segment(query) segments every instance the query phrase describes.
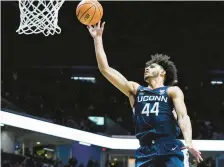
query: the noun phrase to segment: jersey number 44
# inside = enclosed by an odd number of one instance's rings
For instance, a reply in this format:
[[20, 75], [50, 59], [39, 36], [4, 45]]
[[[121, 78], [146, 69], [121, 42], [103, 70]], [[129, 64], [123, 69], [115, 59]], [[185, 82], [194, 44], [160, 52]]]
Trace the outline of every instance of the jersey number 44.
[[142, 110], [141, 114], [146, 114], [146, 116], [149, 116], [149, 114], [155, 114], [157, 117], [159, 113], [159, 102], [155, 102], [153, 106], [151, 107], [150, 103], [146, 103]]

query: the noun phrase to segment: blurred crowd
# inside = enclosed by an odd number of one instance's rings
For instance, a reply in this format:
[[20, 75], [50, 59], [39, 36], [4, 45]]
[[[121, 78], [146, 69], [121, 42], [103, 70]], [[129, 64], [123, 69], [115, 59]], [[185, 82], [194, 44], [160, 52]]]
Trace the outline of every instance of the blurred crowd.
[[39, 157], [28, 156], [24, 156], [13, 154], [1, 152], [2, 160], [2, 167], [99, 167], [99, 162], [94, 160], [90, 157], [88, 162], [86, 166], [81, 162], [80, 162], [75, 158], [77, 157], [73, 157], [69, 159], [67, 165], [63, 165], [61, 161], [59, 160], [52, 160], [46, 159]]
[[[25, 157], [18, 155], [6, 153], [2, 153], [2, 167], [100, 167], [99, 162], [98, 162], [94, 160], [90, 157], [90, 158], [86, 166], [81, 162], [80, 162], [74, 157], [70, 158], [67, 164], [68, 165], [61, 165], [63, 164], [59, 161], [52, 161], [29, 156], [30, 157]], [[196, 163], [196, 160], [195, 162], [190, 164], [190, 167], [216, 167], [215, 159], [211, 157], [209, 157], [199, 164]], [[123, 167], [122, 162], [116, 161], [118, 162], [107, 161], [105, 165], [105, 167]]]
[[[46, 78], [46, 74], [38, 72], [34, 78], [23, 74], [19, 75], [16, 71], [6, 76], [3, 75], [2, 86], [2, 108], [13, 109], [17, 111], [24, 112], [33, 116], [36, 116], [51, 120], [55, 123], [66, 126], [96, 133], [99, 130], [95, 124], [88, 120], [88, 116], [107, 116], [127, 130], [129, 134], [134, 135], [134, 127], [131, 109], [127, 98], [115, 88], [104, 80], [95, 83], [86, 81], [76, 81], [69, 79], [67, 80], [59, 79], [55, 81], [54, 78]], [[222, 120], [224, 116], [224, 99], [222, 98], [223, 86], [212, 86], [207, 84], [201, 83], [201, 85], [192, 87], [188, 86], [182, 86], [185, 96], [185, 100], [192, 123], [193, 129], [193, 139], [223, 139], [224, 132]], [[40, 78], [45, 78], [41, 80]]]

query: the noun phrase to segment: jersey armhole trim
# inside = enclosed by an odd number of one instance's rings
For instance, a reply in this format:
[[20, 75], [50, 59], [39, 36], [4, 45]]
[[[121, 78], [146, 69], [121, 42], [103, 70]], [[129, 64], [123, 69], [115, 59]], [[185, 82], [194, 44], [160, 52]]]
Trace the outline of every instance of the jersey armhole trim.
[[136, 94], [136, 96], [142, 86], [140, 84], [137, 89]]
[[136, 94], [134, 96], [134, 103], [132, 109], [134, 109], [135, 108], [137, 96], [139, 91], [142, 87], [143, 86], [139, 85], [136, 91]]

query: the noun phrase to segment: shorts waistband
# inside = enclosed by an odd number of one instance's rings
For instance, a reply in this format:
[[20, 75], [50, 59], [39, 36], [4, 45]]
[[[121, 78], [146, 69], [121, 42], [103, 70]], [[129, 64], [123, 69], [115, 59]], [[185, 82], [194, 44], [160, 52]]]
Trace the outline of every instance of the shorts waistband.
[[160, 137], [158, 138], [149, 138], [141, 140], [139, 140], [140, 146], [149, 146], [153, 144], [160, 143], [164, 141], [171, 140], [178, 140], [176, 138], [172, 137]]

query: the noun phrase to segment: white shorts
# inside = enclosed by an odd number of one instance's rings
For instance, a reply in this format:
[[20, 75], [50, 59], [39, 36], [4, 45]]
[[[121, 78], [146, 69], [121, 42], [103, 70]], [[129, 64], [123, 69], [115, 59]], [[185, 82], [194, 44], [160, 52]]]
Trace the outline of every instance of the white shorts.
[[189, 156], [188, 149], [183, 149], [182, 151], [184, 155], [184, 167], [190, 167], [189, 162]]

